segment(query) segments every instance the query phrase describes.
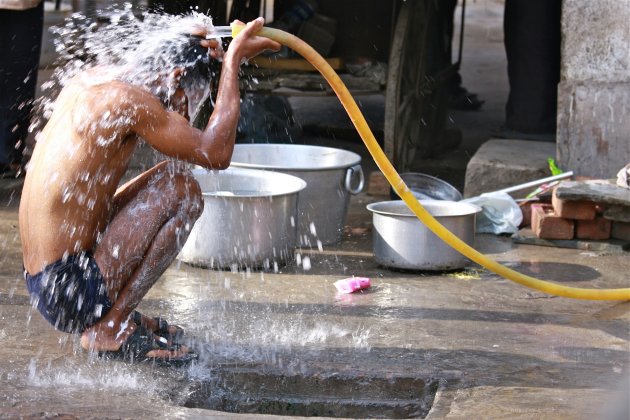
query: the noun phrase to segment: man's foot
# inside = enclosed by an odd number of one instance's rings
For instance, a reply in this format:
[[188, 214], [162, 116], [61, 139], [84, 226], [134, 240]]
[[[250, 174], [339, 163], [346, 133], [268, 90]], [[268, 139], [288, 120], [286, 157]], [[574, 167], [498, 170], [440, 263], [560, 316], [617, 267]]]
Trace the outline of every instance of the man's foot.
[[469, 92], [469, 91], [461, 86], [454, 89], [449, 93], [448, 98], [448, 107], [453, 110], [470, 111], [475, 111], [480, 109], [485, 101], [478, 98], [477, 94]]
[[184, 331], [180, 326], [168, 324], [166, 320], [160, 317], [153, 318], [143, 315], [138, 311], [134, 311], [132, 314], [132, 319], [136, 325], [145, 327], [152, 331], [156, 335], [166, 338], [170, 342], [177, 344], [182, 344], [184, 337]]
[[123, 332], [124, 341], [116, 348], [111, 342], [103, 343], [98, 343], [93, 339], [94, 332], [85, 332], [81, 339], [82, 347], [87, 350], [94, 351], [101, 357], [121, 360], [132, 363], [143, 362], [151, 362], [162, 365], [175, 366], [180, 366], [191, 362], [198, 359], [198, 355], [184, 346], [177, 344], [169, 344], [165, 338], [157, 336], [150, 330], [142, 326], [134, 326]]

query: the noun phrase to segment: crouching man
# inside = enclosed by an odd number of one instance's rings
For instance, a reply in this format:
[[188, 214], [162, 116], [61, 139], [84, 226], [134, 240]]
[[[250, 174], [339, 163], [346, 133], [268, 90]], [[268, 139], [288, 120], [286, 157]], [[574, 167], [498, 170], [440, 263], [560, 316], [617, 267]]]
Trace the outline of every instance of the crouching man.
[[223, 54], [216, 41], [198, 41], [214, 59], [221, 52], [223, 62], [214, 110], [203, 131], [192, 127], [187, 118], [187, 103], [180, 81], [187, 69], [179, 68], [158, 79], [160, 90], [131, 84], [123, 78], [105, 77], [112, 72], [96, 68], [76, 77], [64, 87], [56, 100], [53, 114], [40, 134], [28, 166], [20, 204], [19, 219], [26, 284], [34, 304], [45, 319], [58, 330], [81, 334], [81, 344], [84, 349], [133, 361], [186, 362], [196, 357], [195, 352], [177, 341], [181, 328], [141, 315], [134, 309], [178, 254], [203, 207], [200, 188], [188, 170], [175, 160], [163, 162], [119, 187], [140, 137], [158, 151], [173, 158], [212, 169], [223, 169], [229, 166], [233, 150], [240, 106], [238, 73], [241, 63], [267, 49], [279, 50], [277, 42], [255, 35], [265, 22], [260, 18], [248, 23]]

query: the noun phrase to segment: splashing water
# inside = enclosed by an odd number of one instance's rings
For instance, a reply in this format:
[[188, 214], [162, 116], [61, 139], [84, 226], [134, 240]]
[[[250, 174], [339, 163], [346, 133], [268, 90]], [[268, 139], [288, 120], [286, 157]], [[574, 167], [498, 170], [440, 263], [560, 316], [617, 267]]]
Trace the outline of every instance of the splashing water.
[[[121, 9], [109, 9], [101, 14], [99, 18], [89, 18], [77, 12], [62, 25], [51, 29], [55, 36], [56, 49], [59, 55], [51, 80], [42, 85], [42, 95], [36, 102], [37, 114], [41, 118], [35, 118], [31, 126], [31, 131], [40, 129], [54, 111], [54, 99], [65, 85], [79, 74], [96, 67], [108, 68], [104, 75], [93, 81], [95, 84], [115, 80], [121, 80], [134, 85], [145, 87], [157, 96], [169, 93], [160, 91], [162, 83], [155, 83], [162, 77], [166, 77], [178, 67], [183, 67], [192, 71], [201, 63], [208, 63], [209, 59], [206, 49], [199, 46], [199, 37], [191, 36], [191, 30], [199, 29], [207, 31], [206, 39], [229, 36], [223, 28], [215, 29], [210, 16], [194, 11], [187, 15], [176, 16], [153, 12], [132, 10], [130, 4]], [[206, 77], [196, 77], [194, 83], [203, 83], [203, 86], [183, 86], [188, 91], [207, 92], [211, 74]]]
[[38, 365], [38, 360], [32, 359], [29, 364], [27, 381], [32, 386], [45, 388], [62, 386], [67, 389], [119, 390], [124, 389], [131, 391], [141, 391], [151, 394], [156, 393], [160, 390], [158, 382], [152, 380], [140, 371], [124, 365], [113, 365], [104, 361], [99, 361], [78, 365], [68, 360], [64, 366], [58, 366]]

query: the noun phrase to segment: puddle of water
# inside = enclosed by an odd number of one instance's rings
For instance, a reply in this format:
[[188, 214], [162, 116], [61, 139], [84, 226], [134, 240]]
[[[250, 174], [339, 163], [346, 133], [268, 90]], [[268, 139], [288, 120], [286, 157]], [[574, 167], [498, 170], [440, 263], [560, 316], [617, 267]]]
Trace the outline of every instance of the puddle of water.
[[[586, 265], [560, 262], [548, 262], [531, 260], [533, 261], [506, 262], [505, 265], [527, 275], [533, 276], [545, 280], [551, 280], [559, 282], [566, 281], [590, 281], [601, 277], [601, 274], [595, 269]], [[566, 278], [568, 273], [570, 273], [570, 278]]]

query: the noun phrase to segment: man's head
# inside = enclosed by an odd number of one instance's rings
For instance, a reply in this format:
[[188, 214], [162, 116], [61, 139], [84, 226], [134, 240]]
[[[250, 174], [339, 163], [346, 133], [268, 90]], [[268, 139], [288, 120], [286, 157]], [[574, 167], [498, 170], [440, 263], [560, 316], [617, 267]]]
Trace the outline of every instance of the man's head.
[[[167, 107], [188, 117], [187, 110], [183, 108], [187, 103], [186, 93], [192, 96], [201, 96], [208, 88], [212, 77], [211, 64], [211, 58], [217, 58], [221, 55], [220, 44], [217, 40], [206, 40], [202, 34], [191, 35], [182, 43], [180, 39], [165, 43], [166, 53], [160, 55], [163, 61], [157, 65], [158, 71], [159, 86], [154, 92]], [[167, 62], [166, 58], [171, 58]]]
[[202, 46], [202, 41], [206, 41], [190, 35], [188, 42], [184, 44], [179, 53], [174, 55], [174, 59], [172, 65], [176, 68], [183, 70], [180, 81], [184, 86], [193, 85], [200, 81], [207, 81], [210, 76], [210, 56], [207, 47]]
[[164, 62], [158, 63], [156, 68], [158, 80], [156, 88], [154, 92], [158, 97], [165, 107], [177, 112], [188, 118], [188, 113], [186, 91], [185, 86], [192, 83], [196, 84], [200, 84], [202, 79], [208, 79], [209, 75], [209, 66], [207, 52], [202, 50], [198, 40], [192, 39], [183, 44], [167, 43], [165, 49], [172, 49], [173, 51], [164, 55]]

